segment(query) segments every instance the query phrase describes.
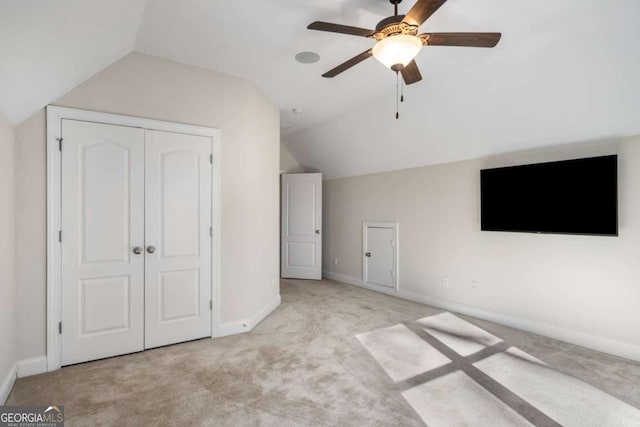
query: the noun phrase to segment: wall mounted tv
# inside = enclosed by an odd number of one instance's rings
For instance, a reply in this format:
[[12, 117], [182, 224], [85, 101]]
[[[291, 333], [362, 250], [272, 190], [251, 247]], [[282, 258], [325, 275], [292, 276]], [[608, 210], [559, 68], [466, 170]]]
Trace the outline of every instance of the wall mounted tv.
[[618, 236], [617, 177], [617, 155], [554, 162], [481, 170], [481, 229], [487, 231], [498, 231], [544, 233], [599, 235]]

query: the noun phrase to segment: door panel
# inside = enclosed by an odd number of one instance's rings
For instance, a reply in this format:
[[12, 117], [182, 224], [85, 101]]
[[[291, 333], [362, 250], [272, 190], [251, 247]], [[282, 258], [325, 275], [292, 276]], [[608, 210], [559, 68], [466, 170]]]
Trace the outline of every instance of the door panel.
[[365, 280], [366, 283], [384, 286], [394, 288], [394, 270], [395, 260], [394, 237], [394, 230], [390, 228], [367, 227], [366, 244], [366, 260], [365, 271], [366, 275]]
[[143, 350], [143, 340], [144, 256], [132, 254], [133, 246], [144, 246], [144, 131], [136, 128], [77, 121], [64, 119], [62, 123], [62, 136], [65, 140], [62, 155], [62, 258], [64, 262], [62, 269], [62, 364], [66, 365]]
[[287, 278], [312, 279], [321, 280], [321, 266], [322, 238], [321, 234], [322, 218], [322, 175], [318, 173], [311, 173], [307, 174], [282, 174], [282, 219], [281, 230], [282, 234], [281, 243], [281, 276]]
[[293, 182], [289, 183], [287, 187], [288, 203], [288, 213], [287, 232], [289, 236], [312, 236], [315, 232], [317, 220], [316, 215], [316, 196], [317, 186], [316, 182], [305, 181]]
[[81, 148], [82, 158], [80, 163], [81, 189], [81, 219], [83, 227], [81, 238], [83, 261], [83, 265], [99, 262], [127, 262], [129, 258], [128, 242], [129, 238], [129, 185], [130, 181], [129, 172], [129, 149], [111, 141], [103, 140], [90, 144], [86, 144]]
[[162, 242], [161, 247], [163, 257], [198, 256], [199, 250], [199, 238], [200, 228], [199, 217], [200, 187], [199, 158], [196, 153], [186, 150], [170, 151], [161, 155], [161, 180], [159, 189], [162, 200]]
[[161, 323], [182, 319], [197, 318], [200, 314], [200, 306], [199, 302], [200, 292], [200, 287], [199, 270], [184, 271], [161, 273], [160, 294], [161, 303], [160, 318]]
[[[148, 130], [146, 134], [145, 171], [146, 228], [145, 299], [145, 349], [204, 337], [211, 336], [211, 241], [210, 237], [211, 217], [211, 138]], [[149, 247], [156, 249], [151, 254]]]
[[287, 251], [288, 255], [288, 267], [304, 267], [313, 268], [315, 265], [315, 244], [312, 242], [289, 242]]
[[81, 280], [81, 294], [80, 307], [82, 336], [93, 334], [114, 331], [126, 331], [130, 326], [130, 281], [128, 276]]

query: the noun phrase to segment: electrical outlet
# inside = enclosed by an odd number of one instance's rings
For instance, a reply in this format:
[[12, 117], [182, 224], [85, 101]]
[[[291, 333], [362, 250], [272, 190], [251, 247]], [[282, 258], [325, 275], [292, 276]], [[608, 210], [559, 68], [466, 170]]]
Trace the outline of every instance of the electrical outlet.
[[338, 265], [338, 259], [336, 256], [333, 261], [334, 266], [335, 265]]
[[443, 287], [448, 288], [450, 287], [449, 278], [450, 277], [442, 277], [442, 283]]

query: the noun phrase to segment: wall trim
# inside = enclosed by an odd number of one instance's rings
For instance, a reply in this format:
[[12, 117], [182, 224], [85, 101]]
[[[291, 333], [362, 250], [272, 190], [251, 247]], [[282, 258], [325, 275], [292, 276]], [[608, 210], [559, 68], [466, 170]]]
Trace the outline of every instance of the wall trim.
[[364, 283], [362, 279], [328, 271], [323, 271], [323, 277], [328, 279], [349, 284], [393, 296], [398, 296], [398, 290], [393, 288], [386, 287], [368, 283]]
[[259, 324], [277, 308], [281, 303], [281, 296], [277, 295], [273, 300], [252, 317], [248, 319], [241, 320], [220, 324], [218, 328], [214, 329], [212, 333], [212, 338], [218, 338], [233, 335], [249, 332], [255, 328]]
[[13, 365], [0, 385], [0, 405], [5, 405], [8, 398], [11, 392], [16, 379], [17, 378], [16, 373], [16, 367], [17, 366]]
[[348, 284], [383, 293], [403, 299], [454, 312], [499, 324], [509, 327], [566, 342], [616, 356], [640, 362], [640, 345], [628, 343], [564, 328], [519, 317], [505, 314], [444, 299], [426, 296], [401, 290], [396, 291], [388, 288], [380, 289], [364, 284], [362, 280], [358, 278], [323, 270], [323, 277]]
[[16, 364], [16, 374], [18, 378], [22, 378], [35, 375], [41, 374], [47, 372], [47, 356], [37, 356], [39, 357], [34, 357], [17, 361]]
[[221, 133], [219, 129], [144, 118], [48, 105], [46, 109], [47, 195], [47, 263], [46, 267], [47, 309], [47, 338], [46, 349], [47, 371], [61, 369], [61, 336], [58, 331], [58, 323], [62, 320], [61, 303], [62, 288], [61, 283], [61, 248], [58, 238], [58, 233], [61, 228], [61, 156], [58, 139], [61, 135], [62, 119], [69, 119], [179, 133], [209, 137], [212, 143], [212, 230], [212, 299], [213, 303], [211, 320], [212, 330], [216, 330], [220, 323], [221, 303], [220, 299], [221, 275], [221, 140]]

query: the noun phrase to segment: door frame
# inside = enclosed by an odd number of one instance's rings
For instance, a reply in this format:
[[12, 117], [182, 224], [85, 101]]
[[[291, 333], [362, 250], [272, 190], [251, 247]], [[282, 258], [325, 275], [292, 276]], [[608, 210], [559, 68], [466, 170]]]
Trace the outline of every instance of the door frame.
[[212, 264], [212, 337], [220, 327], [221, 305], [220, 301], [221, 265], [221, 135], [220, 129], [93, 111], [48, 105], [46, 109], [47, 121], [46, 131], [47, 147], [47, 253], [46, 279], [47, 299], [47, 371], [53, 371], [61, 368], [61, 337], [59, 331], [59, 323], [61, 319], [61, 271], [62, 261], [59, 234], [61, 230], [61, 161], [60, 140], [62, 119], [92, 122], [209, 137], [212, 143]]
[[[364, 221], [362, 230], [363, 230], [362, 238], [363, 242], [362, 253], [362, 282], [366, 287], [384, 292], [397, 292], [399, 287], [399, 224], [396, 222], [380, 222]], [[394, 259], [393, 266], [394, 264], [393, 288], [391, 288], [372, 283], [368, 283], [367, 270], [367, 259], [366, 255], [367, 249], [367, 228], [387, 228], [393, 230], [394, 238]]]

